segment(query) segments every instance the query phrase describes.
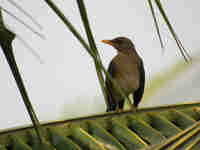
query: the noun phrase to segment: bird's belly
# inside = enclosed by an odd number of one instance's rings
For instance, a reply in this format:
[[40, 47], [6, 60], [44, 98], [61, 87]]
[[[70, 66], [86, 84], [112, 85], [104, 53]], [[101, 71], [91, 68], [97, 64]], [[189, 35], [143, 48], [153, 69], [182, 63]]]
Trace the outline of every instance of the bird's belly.
[[140, 77], [139, 78], [140, 73], [139, 75], [139, 71], [137, 68], [136, 70], [137, 66], [137, 65], [133, 63], [127, 62], [126, 61], [126, 66], [121, 67], [120, 65], [118, 69], [122, 71], [118, 72], [116, 76], [115, 76], [117, 81], [118, 81], [120, 86], [125, 92], [129, 94], [129, 93], [134, 91], [134, 90], [138, 89], [139, 85], [139, 81]]
[[[115, 71], [116, 71], [114, 75], [114, 79], [116, 80], [120, 87], [126, 95], [127, 96], [134, 92], [135, 91], [139, 88], [140, 76], [140, 71], [138, 68], [138, 64], [136, 60], [129, 56], [120, 54], [117, 58], [116, 56], [114, 63], [115, 61]], [[115, 100], [119, 100], [123, 99], [119, 92], [116, 89], [112, 87], [113, 96]]]
[[135, 90], [139, 87], [139, 80], [134, 76], [124, 76], [126, 77], [122, 77], [118, 79], [117, 78], [117, 82], [118, 82], [120, 87], [122, 88], [125, 93], [125, 94], [129, 94]]
[[[134, 91], [138, 89], [139, 85], [139, 80], [136, 78], [138, 77], [136, 77], [132, 75], [133, 76], [121, 76], [121, 77], [116, 79], [117, 78], [115, 78], [117, 82], [121, 89], [123, 90], [124, 94], [128, 96], [129, 95], [134, 92]], [[114, 91], [113, 95], [116, 101], [117, 99], [117, 101], [123, 99], [121, 95], [118, 90], [113, 89], [113, 93]]]

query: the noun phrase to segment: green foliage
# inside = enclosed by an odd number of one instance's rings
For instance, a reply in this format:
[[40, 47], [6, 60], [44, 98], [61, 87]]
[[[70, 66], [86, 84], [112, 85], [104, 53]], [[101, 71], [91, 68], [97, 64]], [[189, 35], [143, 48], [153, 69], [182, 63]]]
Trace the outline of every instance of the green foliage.
[[[59, 9], [53, 2], [54, 1], [49, 0], [45, 0], [45, 1], [48, 5], [58, 16], [68, 28], [79, 41], [85, 49], [90, 55], [93, 59], [97, 68], [99, 69], [97, 72], [97, 73], [100, 72], [100, 68], [101, 68], [101, 72], [102, 70], [107, 78], [112, 82], [114, 86], [124, 98], [125, 99], [129, 100], [129, 101], [131, 105], [131, 102], [128, 97], [129, 96], [125, 95], [121, 88], [120, 88], [115, 80], [113, 80], [111, 76], [107, 71], [103, 65], [100, 58], [99, 57], [95, 44], [93, 39], [92, 36], [90, 29], [88, 28], [89, 26], [89, 24], [87, 24], [88, 20], [86, 20], [84, 21], [86, 26], [85, 27], [87, 35], [88, 33], [90, 44], [93, 46], [91, 47], [96, 49], [94, 50], [93, 51], [89, 45], [88, 47], [88, 45], [77, 30], [74, 27], [70, 22]], [[88, 19], [84, 16], [86, 15], [86, 11], [84, 12], [82, 12], [84, 9], [85, 8], [81, 5], [80, 4], [81, 8], [81, 14], [82, 14], [84, 18], [82, 19]], [[101, 86], [103, 87], [102, 83], [100, 82]], [[103, 79], [99, 80], [101, 81]], [[82, 0], [77, 0], [80, 1]], [[83, 2], [82, 3], [83, 5]]]
[[[93, 58], [96, 69], [97, 74], [106, 103], [106, 99], [104, 79], [104, 74], [112, 82], [115, 88], [119, 91], [121, 95], [131, 103], [128, 97], [124, 93], [115, 80], [113, 80], [111, 76], [107, 71], [103, 65], [99, 54], [91, 31], [87, 14], [85, 6], [83, 0], [77, 0], [77, 4], [79, 8], [80, 15], [84, 25], [88, 40], [89, 44], [88, 45], [80, 34], [74, 27], [71, 23], [64, 15], [56, 6], [51, 0], [44, 0], [48, 5], [58, 16], [73, 34], [79, 41], [85, 49], [90, 55]], [[0, 11], [0, 43], [7, 60], [17, 84], [23, 100], [31, 119], [35, 129], [40, 142], [42, 142], [43, 138], [42, 130], [38, 119], [32, 106], [26, 90], [15, 60], [12, 48], [12, 42], [15, 37], [15, 34], [8, 30], [4, 25], [2, 17]], [[155, 0], [155, 3], [158, 8], [172, 35], [178, 46], [180, 51], [186, 62], [192, 59], [191, 58], [183, 46], [180, 40], [172, 27], [160, 1], [161, 0]], [[161, 45], [162, 49], [164, 47], [156, 18], [151, 0], [148, 1], [152, 14]], [[13, 138], [14, 145], [18, 150], [18, 146], [24, 147], [20, 149], [29, 149], [29, 147], [20, 142], [20, 140]], [[76, 135], [86, 137], [82, 130], [76, 129], [74, 131]], [[20, 21], [23, 24], [33, 32], [38, 35], [42, 38], [45, 38], [41, 34], [33, 30], [31, 27]], [[8, 1], [13, 4], [19, 9], [23, 11], [17, 4], [10, 0]], [[89, 144], [93, 140], [88, 136], [89, 141], [84, 141], [84, 144]], [[92, 145], [95, 149], [99, 149], [98, 143]], [[47, 149], [43, 142], [44, 149]], [[18, 19], [11, 14], [9, 14], [16, 19]], [[144, 143], [140, 143], [139, 145], [144, 145]], [[40, 25], [35, 22], [39, 27]], [[117, 129], [119, 125], [117, 123]], [[121, 130], [116, 130], [117, 132]], [[33, 22], [35, 21], [32, 19]], [[129, 133], [129, 131], [126, 132]]]
[[26, 90], [21, 76], [15, 59], [13, 51], [12, 42], [14, 40], [15, 36], [15, 34], [7, 29], [4, 25], [3, 18], [1, 14], [1, 8], [0, 11], [0, 44], [2, 48], [4, 54], [11, 70], [17, 85], [21, 95], [24, 103], [28, 112], [32, 122], [34, 126], [39, 139], [42, 144], [42, 130], [39, 121], [35, 112], [33, 108], [27, 92]]
[[[178, 37], [168, 18], [166, 14], [160, 1], [161, 0], [155, 0], [155, 4], [156, 4], [165, 22], [168, 28], [174, 39], [175, 40], [178, 47], [181, 53], [181, 54], [184, 58], [186, 62], [188, 62], [192, 60], [190, 56], [184, 47], [182, 43]], [[154, 9], [152, 5], [151, 0], [148, 0], [149, 5], [151, 10], [154, 21], [156, 27], [157, 33], [159, 37], [161, 45], [161, 47], [163, 47], [163, 43], [161, 37], [158, 24], [156, 18], [154, 11]]]

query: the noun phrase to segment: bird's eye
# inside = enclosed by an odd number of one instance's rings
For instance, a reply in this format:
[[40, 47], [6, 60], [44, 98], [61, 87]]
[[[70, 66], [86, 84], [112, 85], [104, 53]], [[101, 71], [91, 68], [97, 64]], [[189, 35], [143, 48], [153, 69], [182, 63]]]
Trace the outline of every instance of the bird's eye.
[[117, 40], [117, 43], [122, 44], [124, 42], [121, 40]]

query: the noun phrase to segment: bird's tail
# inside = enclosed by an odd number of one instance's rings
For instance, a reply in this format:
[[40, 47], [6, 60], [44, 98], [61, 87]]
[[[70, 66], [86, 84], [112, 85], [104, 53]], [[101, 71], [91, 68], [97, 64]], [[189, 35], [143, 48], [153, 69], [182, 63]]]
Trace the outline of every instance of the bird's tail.
[[115, 111], [117, 106], [117, 105], [112, 97], [112, 94], [108, 88], [106, 88], [106, 92], [107, 100], [106, 104], [107, 106], [106, 112], [113, 111]]
[[134, 94], [134, 104], [135, 108], [137, 108], [139, 104], [140, 103], [143, 96], [144, 88], [142, 87], [138, 89]]

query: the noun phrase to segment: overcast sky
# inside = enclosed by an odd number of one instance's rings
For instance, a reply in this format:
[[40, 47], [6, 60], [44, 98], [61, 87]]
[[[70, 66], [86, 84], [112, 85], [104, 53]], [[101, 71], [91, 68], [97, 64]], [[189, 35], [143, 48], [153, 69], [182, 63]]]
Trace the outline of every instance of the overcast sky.
[[[29, 43], [41, 57], [45, 61], [42, 65], [24, 46], [17, 38], [13, 43], [15, 56], [29, 94], [40, 120], [45, 121], [58, 119], [65, 113], [66, 118], [94, 113], [105, 112], [105, 106], [95, 71], [94, 65], [92, 60], [85, 50], [54, 13], [43, 1], [39, 0], [29, 1], [25, 0], [17, 1], [15, 0], [18, 4], [31, 14], [44, 28], [40, 32], [45, 35], [46, 40], [40, 39], [21, 24], [9, 16], [4, 13], [5, 23], [17, 34]], [[144, 60], [147, 81], [156, 73], [164, 70], [176, 62], [176, 60], [183, 59], [180, 54], [177, 47], [161, 17], [159, 17], [165, 48], [165, 53], [163, 54], [156, 34], [150, 10], [146, 1], [120, 0], [103, 0], [99, 1], [85, 0], [86, 5], [93, 33], [103, 62], [106, 67], [116, 52], [112, 47], [111, 47], [100, 42], [104, 39], [110, 39], [119, 36], [128, 36], [134, 43], [138, 52]], [[194, 52], [200, 48], [199, 43], [199, 28], [200, 24], [199, 15], [199, 11], [200, 1], [190, 1], [186, 0], [178, 1], [169, 0], [162, 2], [172, 23], [175, 28], [177, 33], [190, 53]], [[0, 50], [0, 66], [1, 70], [0, 87], [1, 106], [0, 112], [1, 116], [0, 121], [0, 128], [11, 127], [26, 123], [30, 123], [30, 121], [15, 83], [2, 52]], [[59, 0], [54, 0], [76, 28], [79, 29], [80, 33], [86, 38], [77, 7], [76, 1], [72, 0], [63, 1]], [[17, 9], [5, 0], [0, 0], [2, 6], [16, 15], [34, 28], [40, 30]], [[159, 15], [158, 10], [155, 14]]]

